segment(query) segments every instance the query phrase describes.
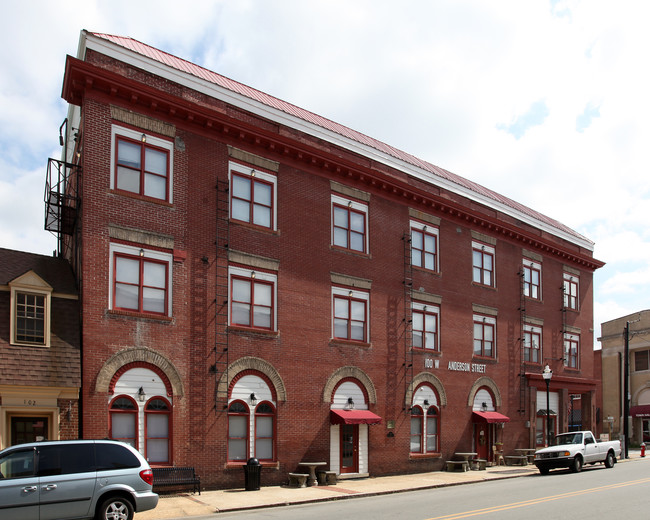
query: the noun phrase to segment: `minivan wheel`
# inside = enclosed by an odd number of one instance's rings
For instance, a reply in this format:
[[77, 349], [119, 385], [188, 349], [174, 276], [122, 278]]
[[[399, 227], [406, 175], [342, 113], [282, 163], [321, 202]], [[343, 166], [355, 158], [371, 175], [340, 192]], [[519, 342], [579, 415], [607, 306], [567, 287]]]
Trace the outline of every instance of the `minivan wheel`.
[[133, 520], [134, 514], [134, 510], [130, 501], [121, 497], [112, 497], [103, 502], [97, 512], [96, 520]]

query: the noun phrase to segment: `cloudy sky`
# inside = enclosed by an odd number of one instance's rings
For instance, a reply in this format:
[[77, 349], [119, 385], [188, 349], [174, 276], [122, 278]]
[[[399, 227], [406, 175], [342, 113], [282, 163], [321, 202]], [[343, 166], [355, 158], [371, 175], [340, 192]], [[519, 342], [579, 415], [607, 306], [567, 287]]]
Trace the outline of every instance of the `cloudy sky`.
[[650, 140], [649, 2], [621, 0], [615, 3], [598, 0], [229, 0], [157, 1], [137, 0], [27, 0], [4, 3], [0, 58], [0, 247], [50, 254], [57, 247], [54, 237], [44, 230], [43, 191], [48, 157], [59, 158], [58, 131], [68, 109], [60, 97], [66, 54], [76, 55], [80, 29], [130, 36], [372, 136], [497, 191], [565, 223], [595, 242], [595, 256], [608, 264], [596, 272], [594, 286], [596, 336], [603, 322], [650, 307], [650, 176], [646, 154]]

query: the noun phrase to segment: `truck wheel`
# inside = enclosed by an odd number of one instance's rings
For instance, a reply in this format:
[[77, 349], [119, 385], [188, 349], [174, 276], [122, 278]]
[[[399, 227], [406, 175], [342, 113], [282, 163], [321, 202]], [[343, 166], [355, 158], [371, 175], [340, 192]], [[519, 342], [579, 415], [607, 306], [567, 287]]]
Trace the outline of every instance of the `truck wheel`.
[[571, 470], [576, 473], [581, 471], [583, 465], [583, 461], [581, 457], [582, 456], [576, 455], [573, 460], [571, 467]]
[[96, 520], [133, 520], [134, 514], [134, 510], [130, 501], [119, 496], [115, 496], [105, 500], [97, 511]]
[[604, 462], [605, 467], [608, 468], [613, 468], [615, 463], [615, 459], [613, 454], [610, 450], [608, 453]]

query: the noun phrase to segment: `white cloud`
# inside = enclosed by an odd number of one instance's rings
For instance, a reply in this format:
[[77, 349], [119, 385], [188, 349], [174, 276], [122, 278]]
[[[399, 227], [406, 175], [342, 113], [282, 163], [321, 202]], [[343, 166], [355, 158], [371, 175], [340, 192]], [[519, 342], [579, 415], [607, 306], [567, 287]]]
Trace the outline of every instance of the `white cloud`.
[[[358, 130], [505, 194], [572, 227], [596, 241], [596, 257], [608, 263], [595, 277], [596, 323], [618, 317], [607, 313], [631, 312], [648, 306], [650, 178], [646, 151], [650, 136], [649, 78], [644, 67], [650, 36], [646, 27], [650, 4], [628, 0], [613, 5], [603, 0], [509, 0], [493, 3], [476, 0], [405, 0], [401, 2], [382, 0], [295, 0], [195, 1], [190, 8], [172, 1], [75, 0], [59, 3], [30, 0], [5, 7], [9, 22], [0, 34], [2, 75], [0, 79], [0, 199], [9, 203], [31, 190], [37, 195], [29, 205], [0, 211], [0, 246], [51, 250], [49, 236], [42, 228], [42, 195], [46, 163], [66, 112], [60, 96], [65, 54], [76, 55], [80, 29], [131, 36]], [[510, 125], [542, 100], [545, 115], [515, 137], [498, 128]], [[11, 213], [30, 211], [17, 227]], [[46, 236], [45, 245], [27, 247], [32, 236], [37, 244]]]

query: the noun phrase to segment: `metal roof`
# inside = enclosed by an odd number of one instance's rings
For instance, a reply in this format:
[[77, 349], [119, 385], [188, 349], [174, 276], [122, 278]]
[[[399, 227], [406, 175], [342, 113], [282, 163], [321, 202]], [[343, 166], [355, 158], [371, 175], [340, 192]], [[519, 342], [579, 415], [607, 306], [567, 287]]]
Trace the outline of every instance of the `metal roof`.
[[464, 189], [508, 207], [533, 219], [592, 245], [592, 241], [562, 223], [481, 185], [427, 162], [387, 144], [321, 116], [202, 67], [138, 41], [132, 38], [101, 33], [88, 33], [163, 64], [174, 69], [211, 83], [290, 115], [383, 153], [441, 179], [455, 184]]

